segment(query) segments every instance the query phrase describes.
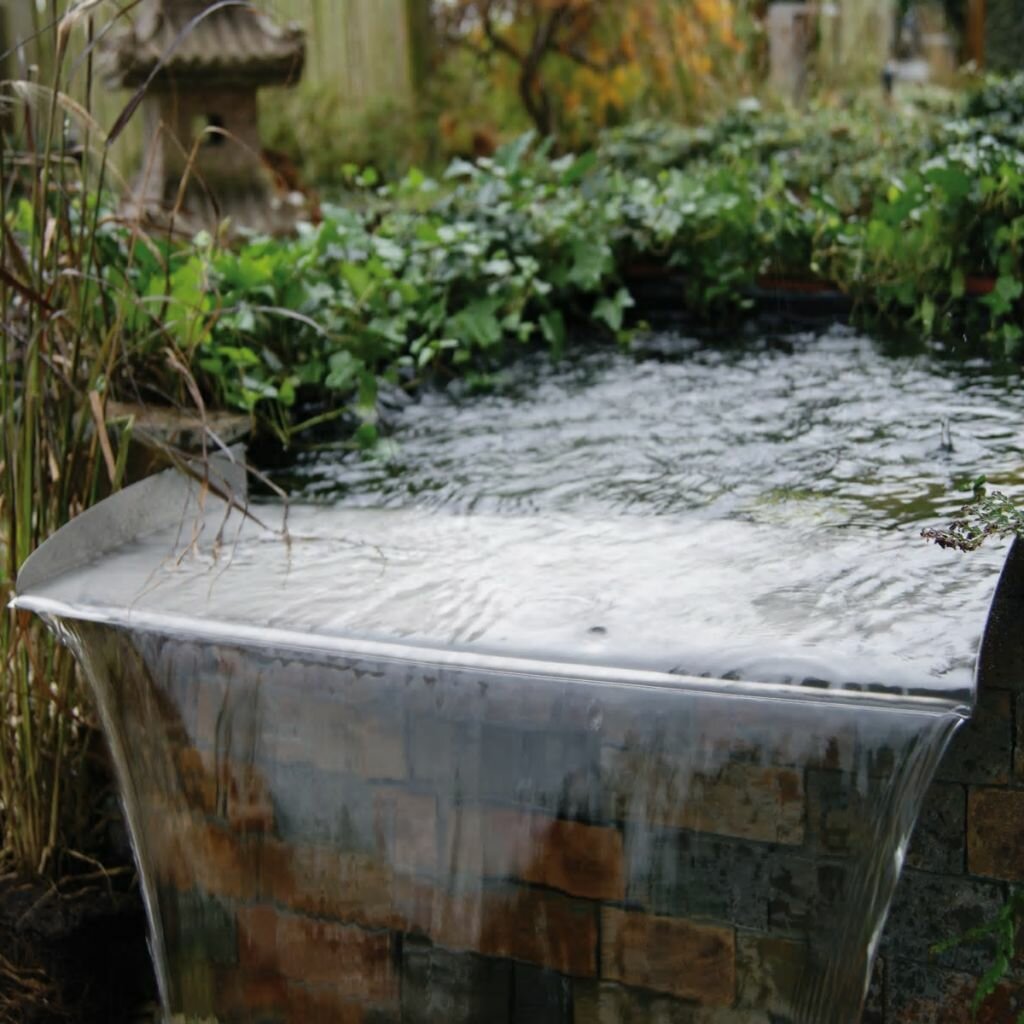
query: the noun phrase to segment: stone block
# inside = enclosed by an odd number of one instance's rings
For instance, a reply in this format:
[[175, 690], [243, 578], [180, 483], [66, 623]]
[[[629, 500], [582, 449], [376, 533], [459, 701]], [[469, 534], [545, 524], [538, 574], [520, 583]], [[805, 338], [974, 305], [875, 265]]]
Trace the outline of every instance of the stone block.
[[613, 699], [603, 693], [595, 695], [594, 690], [565, 681], [548, 679], [517, 679], [513, 681], [488, 681], [482, 685], [480, 698], [475, 704], [460, 701], [460, 706], [448, 707], [446, 713], [450, 716], [473, 719], [478, 722], [531, 731], [547, 731], [587, 733], [600, 729], [614, 710], [609, 707]]
[[227, 699], [228, 689], [225, 681], [216, 677], [209, 669], [201, 674], [196, 667], [196, 687], [195, 716], [193, 730], [193, 742], [198, 749], [212, 752], [217, 748], [218, 738], [218, 726], [227, 707]]
[[513, 965], [506, 961], [489, 959], [468, 953], [454, 953], [435, 947], [428, 942], [406, 939], [402, 947], [401, 1021], [405, 1024], [471, 1024], [484, 1021], [505, 1024], [511, 1020]]
[[433, 786], [442, 794], [456, 801], [475, 801], [479, 799], [481, 784], [480, 776], [482, 759], [479, 727], [473, 723], [442, 718], [432, 714], [409, 716], [407, 727], [408, 756], [410, 776], [415, 783]]
[[610, 795], [610, 816], [615, 820], [636, 820], [651, 824], [686, 829], [749, 840], [798, 845], [803, 842], [805, 826], [804, 786], [802, 774], [795, 769], [728, 761], [716, 769], [695, 770], [688, 759], [663, 754], [652, 757], [648, 753], [608, 747], [602, 752], [602, 772], [605, 789]]
[[198, 689], [195, 700], [195, 746], [241, 761], [265, 760], [313, 764], [325, 771], [353, 774], [366, 779], [399, 780], [406, 776], [403, 721], [394, 701], [385, 700], [387, 680], [380, 678], [379, 665], [376, 673], [361, 672], [352, 665], [328, 664], [312, 655], [285, 659], [267, 656], [255, 650], [203, 644], [203, 654], [195, 669]]
[[250, 763], [218, 759], [212, 750], [184, 747], [175, 751], [174, 758], [182, 800], [191, 810], [223, 820], [236, 832], [272, 832], [274, 827], [274, 807], [266, 780], [260, 768]]
[[218, 760], [252, 762], [261, 752], [264, 721], [263, 690], [258, 677], [260, 660], [245, 650], [204, 644], [202, 648], [197, 698], [195, 747], [215, 753]]
[[[218, 971], [214, 1006], [217, 1020], [230, 1024], [236, 1021], [254, 1021], [260, 1024], [285, 1024], [285, 1009], [289, 1000], [289, 986], [287, 980], [277, 974], [236, 969]], [[206, 1015], [197, 1015], [198, 1019], [204, 1019]]]
[[638, 837], [627, 831], [629, 866], [628, 902], [641, 905], [655, 913], [699, 919], [704, 918], [749, 929], [782, 933], [805, 932], [813, 920], [832, 919], [846, 897], [846, 870], [842, 865], [803, 855], [788, 846], [752, 843], [699, 834], [654, 830]]
[[238, 944], [235, 917], [233, 907], [214, 896], [194, 891], [181, 891], [162, 887], [158, 892], [160, 915], [168, 946], [179, 960], [223, 966], [238, 963]]
[[400, 928], [404, 922], [394, 907], [394, 873], [384, 859], [378, 856], [340, 851], [330, 846], [291, 845], [267, 839], [261, 846], [258, 890], [252, 896], [265, 902], [277, 904], [284, 909], [374, 928]]
[[488, 723], [482, 728], [481, 747], [485, 753], [480, 762], [480, 795], [487, 799], [547, 812], [555, 817], [596, 822], [600, 810], [599, 795], [600, 748], [597, 735], [574, 732], [543, 732]]
[[941, 780], [982, 785], [1004, 785], [1010, 781], [1013, 762], [1013, 748], [1014, 728], [1011, 694], [1005, 691], [983, 689], [971, 719], [961, 727], [953, 738], [937, 772], [937, 778]]
[[[811, 770], [807, 773], [808, 810], [808, 838], [812, 849], [826, 855], [844, 858], [877, 845], [886, 826], [878, 811], [879, 806], [885, 806], [887, 779], [869, 777], [854, 789], [850, 776], [839, 772]], [[926, 795], [911, 842], [909, 857], [912, 866], [949, 873], [958, 873], [964, 870], [964, 834], [966, 795], [964, 787], [954, 783], [933, 783]]]
[[863, 744], [858, 727], [848, 716], [809, 702], [806, 706], [793, 705], [786, 709], [777, 708], [773, 726], [767, 729], [762, 707], [757, 703], [725, 693], [677, 694], [652, 696], [640, 705], [628, 703], [604, 715], [602, 730], [604, 744], [624, 748], [638, 758], [674, 757], [685, 751], [691, 767], [708, 772], [729, 763], [803, 769], [808, 766], [837, 768], [854, 763]]
[[850, 912], [850, 902], [861, 898], [861, 894], [849, 889], [850, 873], [847, 866], [812, 857], [803, 857], [795, 854], [788, 857], [776, 857], [769, 866], [768, 926], [773, 933], [806, 936], [817, 930], [829, 931], [836, 917]]
[[860, 1024], [885, 1024], [886, 963], [883, 957], [876, 957], [873, 968]]
[[654, 990], [709, 1006], [730, 1006], [733, 1002], [736, 988], [735, 939], [733, 929], [605, 907], [601, 910], [601, 977], [630, 986]]
[[[932, 947], [936, 944], [963, 934], [993, 918], [1003, 904], [1003, 887], [997, 883], [964, 877], [949, 877], [906, 869], [900, 879], [882, 940], [881, 950], [888, 962], [898, 957], [902, 964], [912, 960], [922, 963], [934, 962], [943, 967], [980, 974], [990, 962], [990, 948], [976, 945], [958, 946], [940, 955], [933, 954]], [[888, 977], [893, 978], [894, 968], [890, 965]]]
[[204, 655], [201, 646], [191, 641], [185, 642], [154, 633], [133, 635], [131, 641], [144, 661], [155, 689], [164, 697], [168, 714], [175, 715], [181, 728], [181, 742], [186, 745], [196, 743], [198, 721], [197, 716], [199, 698], [203, 683], [199, 668]]
[[971, 788], [968, 797], [968, 821], [967, 834], [968, 870], [973, 874], [1016, 882], [1024, 880], [1024, 791], [998, 788]]
[[214, 759], [211, 751], [203, 751], [193, 747], [184, 747], [174, 752], [174, 758], [183, 803], [190, 809], [206, 815], [212, 815], [216, 813], [218, 801], [217, 782], [214, 766]]
[[274, 806], [266, 783], [259, 769], [254, 765], [227, 766], [223, 777], [222, 790], [226, 792], [226, 817], [229, 827], [237, 833], [270, 833], [274, 830], [275, 822]]
[[377, 826], [379, 830], [379, 845], [386, 851], [390, 864], [395, 870], [407, 873], [433, 875], [438, 867], [439, 832], [437, 798], [432, 794], [425, 794], [389, 787], [376, 790], [374, 795]]
[[283, 1024], [391, 1024], [397, 1019], [398, 1011], [397, 1003], [390, 1003], [383, 1007], [348, 998], [329, 986], [312, 986], [289, 983], [287, 1009]]
[[250, 898], [255, 889], [259, 866], [259, 837], [240, 837], [222, 824], [185, 814], [153, 813], [147, 822], [149, 861], [157, 883], [170, 885], [180, 890], [196, 890], [228, 900], [242, 900]]
[[763, 1011], [739, 1008], [701, 1006], [652, 992], [629, 988], [610, 982], [574, 982], [574, 1014], [571, 1024], [778, 1024], [778, 1019]]
[[632, 904], [638, 904], [658, 915], [705, 918], [753, 928], [767, 929], [769, 899], [772, 893], [772, 866], [786, 860], [789, 848], [643, 826], [630, 822], [625, 829], [629, 879], [626, 899]]
[[502, 808], [470, 808], [459, 806], [448, 811], [445, 867], [450, 875], [467, 873], [479, 877], [516, 880], [544, 886], [587, 899], [617, 901], [625, 899], [625, 872], [622, 834], [612, 828], [556, 819], [545, 815]]
[[273, 803], [278, 835], [282, 840], [299, 844], [328, 844], [347, 852], [379, 853], [377, 822], [374, 804], [374, 788], [364, 780], [355, 776], [321, 772], [310, 764], [268, 764], [265, 769]]
[[974, 1015], [972, 1003], [979, 979], [978, 975], [954, 970], [938, 965], [894, 958], [888, 964], [885, 1007], [885, 1024], [1013, 1024], [1024, 1009], [1024, 984], [1005, 978]]
[[794, 940], [740, 931], [736, 937], [736, 971], [738, 980], [737, 1003], [740, 1007], [767, 1011], [773, 1019], [789, 1020], [803, 977], [809, 949], [805, 943]]
[[289, 687], [287, 679], [265, 688], [263, 716], [267, 733], [268, 754], [275, 760], [292, 763], [309, 763], [326, 772], [335, 772], [372, 780], [402, 780], [407, 774], [403, 721], [398, 710], [388, 711], [351, 698], [345, 685], [349, 673], [312, 665]]
[[909, 867], [946, 874], [961, 874], [966, 868], [966, 813], [967, 799], [966, 788], [960, 784], [934, 782], [927, 793], [912, 835], [906, 862]]
[[861, 788], [855, 788], [851, 776], [847, 773], [811, 769], [807, 774], [806, 784], [807, 790], [808, 839], [812, 848], [825, 854], [843, 857], [850, 856], [854, 851], [870, 847], [875, 841], [880, 822], [876, 813], [880, 787], [884, 784], [879, 780], [868, 778], [862, 781]]
[[570, 979], [556, 972], [522, 964], [515, 964], [513, 975], [513, 1010], [511, 1020], [512, 1024], [572, 1024], [573, 1016], [572, 984]]
[[291, 981], [330, 990], [332, 998], [375, 1004], [397, 1002], [400, 981], [392, 954], [392, 938], [388, 933], [283, 913], [267, 904], [242, 907], [238, 913], [239, 953], [241, 966], [248, 971], [279, 975]]
[[487, 887], [456, 892], [401, 878], [396, 880], [396, 905], [406, 921], [408, 931], [454, 951], [475, 952], [485, 956], [513, 959], [549, 969], [565, 975], [591, 977], [597, 975], [598, 905], [547, 891], [514, 886]]
[[803, 854], [789, 846], [745, 842], [706, 835], [655, 829], [647, 831], [626, 827], [629, 868], [628, 901], [660, 914], [711, 920], [749, 929], [782, 933], [805, 933], [814, 920], [832, 920], [847, 898], [847, 868], [842, 864]]
[[1019, 785], [1024, 784], [1024, 694], [1018, 694], [1015, 698], [1015, 731], [1014, 754], [1014, 782]]
[[588, 903], [537, 890], [512, 888], [485, 892], [483, 903], [484, 910], [480, 949], [485, 955], [507, 957], [550, 969], [565, 975], [592, 976], [596, 973], [598, 937], [597, 908]]
[[216, 1002], [217, 982], [217, 972], [214, 964], [201, 960], [177, 960], [169, 963], [168, 968], [176, 992], [184, 1011], [193, 1019], [204, 1019], [212, 1012]]

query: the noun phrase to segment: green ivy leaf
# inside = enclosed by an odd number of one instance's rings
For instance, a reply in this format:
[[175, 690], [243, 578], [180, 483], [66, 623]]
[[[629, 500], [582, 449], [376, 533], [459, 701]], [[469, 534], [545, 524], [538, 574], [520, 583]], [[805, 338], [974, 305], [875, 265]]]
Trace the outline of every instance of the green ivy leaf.
[[596, 151], [592, 150], [577, 157], [563, 172], [559, 183], [564, 187], [575, 185], [588, 175], [597, 163], [598, 155]]
[[595, 319], [606, 324], [611, 330], [617, 334], [622, 330], [624, 319], [625, 311], [635, 305], [633, 298], [627, 289], [622, 288], [614, 296], [601, 299], [595, 306], [593, 314]]
[[352, 263], [345, 263], [340, 267], [342, 276], [357, 299], [360, 303], [364, 301], [374, 286], [373, 278], [365, 266]]
[[330, 355], [328, 359], [329, 372], [324, 383], [327, 388], [337, 391], [348, 391], [353, 387], [358, 376], [364, 368], [362, 362], [358, 360], [348, 351], [343, 350]]
[[950, 286], [951, 294], [954, 299], [961, 299], [964, 295], [966, 291], [966, 282], [964, 272], [959, 268], [955, 268], [952, 273]]
[[501, 304], [500, 299], [492, 297], [475, 301], [455, 315], [449, 318], [445, 333], [463, 341], [464, 344], [484, 349], [488, 348], [498, 343], [502, 336], [501, 324], [497, 314]]
[[925, 334], [930, 336], [933, 331], [936, 313], [936, 306], [934, 300], [927, 296], [921, 302], [919, 312], [923, 330]]
[[610, 251], [605, 244], [591, 240], [584, 241], [580, 240], [572, 246], [573, 263], [568, 276], [568, 281], [587, 293], [599, 290], [604, 278], [612, 270], [612, 260]]
[[539, 320], [542, 335], [551, 347], [554, 358], [558, 359], [562, 357], [565, 348], [567, 332], [564, 317], [560, 311], [555, 310], [544, 313]]
[[991, 308], [995, 316], [1001, 317], [1011, 312], [1016, 302], [1024, 292], [1024, 284], [1018, 279], [1007, 274], [1001, 274], [996, 280], [993, 290], [981, 300]]
[[355, 432], [354, 439], [357, 446], [362, 450], [367, 452], [373, 450], [377, 444], [379, 439], [379, 431], [375, 424], [368, 422], [364, 422], [359, 426]]

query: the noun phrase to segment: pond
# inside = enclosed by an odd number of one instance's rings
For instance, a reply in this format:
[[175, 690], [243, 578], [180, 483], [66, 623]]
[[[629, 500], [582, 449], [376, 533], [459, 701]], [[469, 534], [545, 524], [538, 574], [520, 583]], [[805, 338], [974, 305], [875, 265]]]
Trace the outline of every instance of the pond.
[[[372, 460], [339, 448], [300, 457], [285, 481], [301, 500], [352, 507], [419, 508], [527, 519], [557, 547], [585, 520], [636, 534], [636, 518], [659, 518], [658, 528], [690, 550], [687, 558], [705, 572], [701, 624], [708, 639], [704, 660], [688, 668], [722, 674], [737, 667], [711, 655], [735, 647], [735, 636], [756, 627], [752, 620], [737, 621], [737, 585], [761, 610], [756, 642], [763, 646], [788, 635], [849, 656], [886, 655], [884, 634], [902, 657], [923, 656], [930, 675], [970, 671], [977, 635], [1003, 555], [997, 544], [966, 559], [925, 545], [919, 530], [952, 519], [979, 474], [1011, 495], [1023, 485], [1024, 394], [1019, 377], [994, 374], [989, 366], [899, 351], [839, 325], [823, 331], [745, 339], [723, 348], [671, 333], [646, 335], [631, 354], [604, 349], [556, 366], [546, 357], [529, 358], [496, 376], [484, 391], [459, 381], [389, 411], [386, 456]], [[864, 677], [863, 666], [847, 666], [846, 675]]]
[[921, 353], [901, 354], [846, 327], [743, 341], [724, 348], [668, 333], [639, 338], [633, 354], [604, 348], [559, 365], [542, 356], [525, 359], [492, 379], [492, 390], [483, 392], [461, 381], [428, 393], [387, 418], [395, 452], [390, 459], [370, 460], [321, 452], [299, 458], [290, 481], [304, 498], [379, 506], [408, 505], [497, 512], [587, 511], [759, 518], [782, 503], [810, 502], [816, 522], [849, 528], [914, 526], [948, 515], [979, 471], [997, 485], [1011, 488], [1024, 482], [1019, 456], [1024, 393], [1019, 376], [994, 375], [989, 364], [964, 362]]

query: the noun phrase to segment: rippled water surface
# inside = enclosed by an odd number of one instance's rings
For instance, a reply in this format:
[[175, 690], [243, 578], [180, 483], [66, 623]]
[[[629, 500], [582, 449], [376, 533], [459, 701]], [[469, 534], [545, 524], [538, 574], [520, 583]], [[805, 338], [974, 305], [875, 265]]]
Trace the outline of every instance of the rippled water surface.
[[[1018, 441], [1024, 398], [1014, 382], [883, 353], [863, 337], [838, 332], [725, 351], [696, 346], [671, 358], [599, 352], [566, 369], [536, 361], [511, 372], [493, 394], [430, 393], [401, 411], [392, 425], [396, 449], [388, 460], [321, 454], [299, 466], [307, 502], [292, 505], [284, 544], [280, 506], [260, 508], [261, 530], [252, 521], [214, 545], [208, 535], [184, 557], [161, 558], [157, 549], [182, 543], [178, 528], [105, 559], [105, 600], [141, 612], [212, 616], [225, 622], [505, 656], [766, 682], [826, 683], [967, 694], [980, 633], [1006, 545], [994, 543], [970, 557], [925, 544], [919, 529], [954, 512], [957, 490], [981, 471], [1012, 488], [1020, 472]], [[88, 570], [61, 584], [76, 602], [96, 602], [95, 580]], [[681, 339], [652, 339], [652, 346], [686, 348]]]
[[699, 515], [713, 518], [812, 519], [842, 527], [902, 528], [918, 526], [954, 511], [957, 497], [980, 471], [1005, 488], [1020, 484], [1024, 396], [1018, 378], [997, 377], [969, 366], [940, 364], [926, 356], [887, 356], [877, 343], [841, 328], [823, 335], [806, 334], [724, 350], [669, 337], [646, 339], [646, 358], [603, 351], [558, 368], [538, 358], [505, 373], [493, 394], [472, 394], [463, 385], [429, 393], [403, 410], [391, 425], [398, 452], [387, 461], [317, 454], [300, 462], [296, 476], [307, 498], [342, 497], [347, 504], [425, 507], [498, 512], [585, 511]]

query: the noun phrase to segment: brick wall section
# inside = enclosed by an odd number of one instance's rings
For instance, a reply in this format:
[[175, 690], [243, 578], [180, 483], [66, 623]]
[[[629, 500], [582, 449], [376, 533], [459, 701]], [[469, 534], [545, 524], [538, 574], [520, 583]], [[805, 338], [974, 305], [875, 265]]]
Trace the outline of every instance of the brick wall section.
[[[977, 716], [955, 738], [926, 799], [886, 929], [881, 951], [884, 964], [885, 1015], [878, 1020], [898, 1024], [965, 1024], [972, 1020], [971, 1003], [978, 979], [995, 959], [989, 942], [966, 944], [937, 956], [930, 948], [994, 918], [1008, 897], [1008, 884], [1024, 879], [1024, 789], [1015, 788], [1024, 780], [1014, 771], [1016, 720], [1019, 724], [1022, 705], [1016, 694], [992, 687], [982, 690]], [[1012, 1022], [1024, 1008], [1024, 974], [1011, 973], [1011, 977], [983, 1007], [978, 1021]]]
[[[971, 1005], [978, 978], [994, 961], [993, 947], [985, 942], [959, 946], [936, 956], [931, 947], [992, 919], [1007, 900], [1009, 885], [1024, 878], [1024, 688], [1024, 549], [1018, 541], [1010, 553], [993, 610], [991, 628], [980, 657], [980, 693], [974, 717], [954, 739], [926, 798], [886, 929], [882, 947], [884, 1014], [873, 1019], [889, 1024], [965, 1024], [972, 1020]], [[985, 1024], [1011, 1023], [1024, 1008], [1024, 971], [1015, 966], [991, 998], [983, 1004], [976, 1019]]]
[[[734, 929], [696, 923], [681, 919], [604, 907], [601, 912], [602, 932], [601, 976], [611, 981], [670, 994], [684, 1000], [693, 1000], [704, 1006], [732, 1007], [736, 994], [736, 938]], [[688, 965], [681, 971], [680, 964]]]
[[[107, 652], [91, 668], [127, 741], [129, 760], [146, 768], [131, 783], [167, 946], [175, 1010], [225, 1023], [412, 1022], [518, 1024], [779, 1024], [792, 1019], [797, 992], [856, 893], [854, 851], [871, 841], [894, 752], [881, 750], [865, 775], [853, 757], [857, 731], [841, 716], [822, 735], [799, 708], [787, 727], [768, 734], [750, 701], [724, 708], [738, 741], [683, 757], [697, 704], [674, 725], [666, 710], [557, 685], [473, 686], [474, 700], [453, 701], [445, 674], [411, 666], [331, 665], [328, 661], [122, 634], [114, 645], [100, 627], [81, 627], [88, 650]], [[1024, 870], [1024, 685], [1012, 668], [1024, 663], [1023, 648], [990, 659], [978, 714], [954, 741], [929, 792], [881, 945], [863, 1017], [865, 1024], [967, 1023], [975, 980], [989, 963], [986, 949], [965, 945], [935, 957], [930, 947], [992, 917]], [[1013, 974], [981, 1009], [984, 1024], [1011, 1021], [1024, 995]]]

